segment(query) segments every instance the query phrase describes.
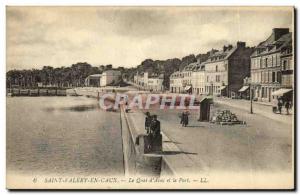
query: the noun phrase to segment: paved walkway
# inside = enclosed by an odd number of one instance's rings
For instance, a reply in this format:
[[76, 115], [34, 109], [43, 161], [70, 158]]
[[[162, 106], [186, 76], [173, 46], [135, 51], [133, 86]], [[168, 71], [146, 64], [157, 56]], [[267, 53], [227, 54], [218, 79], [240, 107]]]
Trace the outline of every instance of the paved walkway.
[[[279, 177], [278, 173], [285, 175], [289, 180], [292, 175], [292, 148], [293, 132], [292, 125], [268, 118], [268, 117], [250, 114], [241, 109], [230, 107], [231, 111], [237, 114], [238, 118], [247, 122], [247, 125], [222, 126], [205, 122], [198, 122], [198, 111], [191, 112], [190, 119], [190, 123], [188, 127], [182, 127], [179, 123], [179, 117], [180, 111], [176, 110], [150, 110], [151, 114], [157, 114], [160, 121], [163, 134], [163, 145], [164, 155], [174, 167], [182, 172], [189, 171], [199, 175], [204, 174], [209, 175], [210, 179], [217, 180], [223, 174], [232, 179], [232, 185], [235, 185], [233, 181], [243, 178], [244, 182], [254, 183], [260, 179], [265, 179], [264, 173], [274, 174]], [[144, 116], [141, 111], [136, 110], [128, 114], [132, 119], [135, 126], [143, 131], [144, 127]], [[230, 109], [225, 105], [217, 104], [212, 109], [212, 113], [219, 109]]]
[[[277, 121], [289, 124], [293, 124], [293, 120], [294, 116], [293, 114], [287, 115], [286, 114], [286, 109], [283, 108], [282, 111], [283, 110], [282, 114], [276, 114], [272, 112], [272, 105], [255, 102], [253, 102], [253, 112], [254, 114], [258, 114]], [[250, 101], [246, 100], [235, 99], [223, 98], [216, 98], [215, 96], [214, 101], [214, 102], [220, 104], [236, 108], [241, 109], [245, 111], [250, 112]], [[290, 110], [291, 112], [293, 111], [291, 110]]]

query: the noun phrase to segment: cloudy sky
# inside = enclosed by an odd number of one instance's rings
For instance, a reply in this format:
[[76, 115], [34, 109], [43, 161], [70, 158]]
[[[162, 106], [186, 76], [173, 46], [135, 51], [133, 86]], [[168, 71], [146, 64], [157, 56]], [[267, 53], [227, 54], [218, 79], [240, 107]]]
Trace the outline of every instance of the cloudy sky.
[[247, 42], [247, 45], [254, 46], [268, 37], [274, 27], [286, 27], [291, 29], [293, 14], [291, 8], [249, 8], [191, 7], [158, 7], [154, 8], [148, 7], [7, 7], [6, 17], [7, 21], [7, 69], [21, 69], [40, 68], [45, 65], [50, 65], [55, 67], [68, 66], [77, 62], [87, 62], [93, 65], [111, 64], [115, 67], [120, 66], [130, 67], [135, 66], [145, 59], [149, 58], [162, 60], [176, 57], [180, 58], [190, 54], [205, 53], [212, 48], [220, 48], [225, 44], [234, 44], [238, 40]]

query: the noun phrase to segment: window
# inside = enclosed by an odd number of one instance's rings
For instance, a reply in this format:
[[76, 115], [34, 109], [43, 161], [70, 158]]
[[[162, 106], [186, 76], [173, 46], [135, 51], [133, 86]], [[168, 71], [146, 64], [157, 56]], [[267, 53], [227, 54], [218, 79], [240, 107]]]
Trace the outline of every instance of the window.
[[277, 73], [277, 82], [280, 83], [281, 83], [281, 72], [279, 70]]
[[259, 58], [258, 60], [259, 68], [262, 68], [262, 58]]
[[273, 82], [277, 81], [275, 79], [275, 72], [272, 72], [272, 82]]
[[277, 66], [280, 66], [280, 54], [279, 56], [278, 54], [276, 59], [278, 60], [276, 60], [277, 64]]
[[216, 65], [216, 72], [218, 72], [218, 65]]
[[268, 58], [265, 58], [265, 67], [268, 67]]
[[283, 70], [287, 70], [287, 61], [285, 59], [283, 62]]

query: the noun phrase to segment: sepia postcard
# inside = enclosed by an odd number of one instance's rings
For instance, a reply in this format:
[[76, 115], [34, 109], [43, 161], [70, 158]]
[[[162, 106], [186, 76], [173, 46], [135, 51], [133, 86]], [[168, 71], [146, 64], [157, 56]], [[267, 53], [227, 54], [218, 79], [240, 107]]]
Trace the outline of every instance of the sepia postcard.
[[207, 190], [230, 189], [259, 190], [266, 189], [295, 190], [295, 184], [295, 97], [295, 48], [294, 7], [233, 7], [215, 7], [187, 6], [183, 7], [127, 6], [6, 6], [6, 189], [96, 189], [100, 190], [117, 189], [162, 189], [173, 190], [182, 189]]

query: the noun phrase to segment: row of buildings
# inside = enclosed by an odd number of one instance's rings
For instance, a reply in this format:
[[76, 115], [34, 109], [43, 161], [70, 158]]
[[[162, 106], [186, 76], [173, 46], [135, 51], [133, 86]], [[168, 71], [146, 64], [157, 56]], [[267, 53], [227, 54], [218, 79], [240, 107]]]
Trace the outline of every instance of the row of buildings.
[[104, 86], [116, 84], [120, 82], [121, 80], [121, 72], [117, 70], [108, 70], [106, 71], [105, 71], [101, 74], [97, 74], [89, 75], [85, 80], [85, 86], [90, 87], [102, 87]]
[[238, 42], [234, 45], [223, 46], [222, 50], [212, 50], [208, 52], [207, 58], [203, 60], [198, 59], [197, 62], [189, 64], [181, 71], [174, 72], [170, 77], [170, 91], [173, 93], [192, 93], [196, 94], [224, 96], [234, 98], [249, 98], [251, 88], [254, 100], [270, 102], [278, 96], [284, 96], [292, 101], [292, 96], [294, 77], [293, 47], [292, 34], [288, 28], [274, 28], [271, 35], [264, 41], [259, 44], [255, 47], [246, 47], [246, 42]]

